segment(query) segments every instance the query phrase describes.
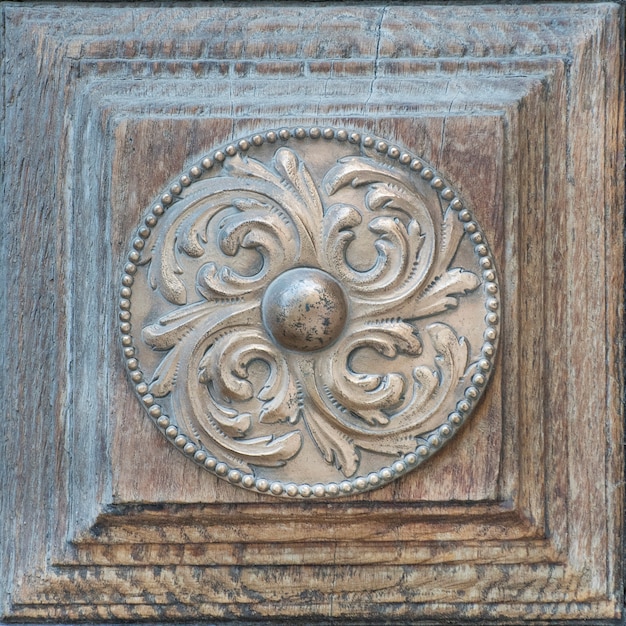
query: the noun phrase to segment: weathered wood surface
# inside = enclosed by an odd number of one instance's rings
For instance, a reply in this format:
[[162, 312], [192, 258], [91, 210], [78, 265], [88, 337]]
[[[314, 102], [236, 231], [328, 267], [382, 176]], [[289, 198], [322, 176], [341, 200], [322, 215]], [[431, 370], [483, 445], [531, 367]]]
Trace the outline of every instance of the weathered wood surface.
[[[266, 619], [438, 620], [552, 623], [589, 618], [608, 621], [621, 615], [622, 451], [623, 123], [621, 10], [612, 4], [540, 6], [209, 6], [190, 8], [63, 6], [3, 4], [3, 226], [0, 245], [6, 287], [1, 303], [3, 371], [0, 394], [5, 401], [5, 434], [0, 440], [0, 581], [2, 614], [7, 621]], [[142, 412], [126, 380], [117, 344], [117, 283], [128, 240], [150, 201], [195, 157], [221, 143], [258, 129], [311, 124], [358, 126], [392, 139], [423, 156], [454, 182], [483, 225], [499, 263], [502, 286], [503, 339], [497, 373], [481, 406], [463, 432], [427, 465], [380, 491], [327, 504], [284, 503], [234, 488], [191, 465], [159, 436]]]

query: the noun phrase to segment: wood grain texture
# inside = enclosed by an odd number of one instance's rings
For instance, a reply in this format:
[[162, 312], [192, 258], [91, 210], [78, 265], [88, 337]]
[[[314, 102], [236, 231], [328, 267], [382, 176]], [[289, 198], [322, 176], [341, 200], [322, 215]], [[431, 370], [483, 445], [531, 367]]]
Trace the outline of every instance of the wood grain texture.
[[[0, 341], [5, 358], [0, 393], [7, 407], [0, 451], [0, 613], [7, 622], [234, 620], [352, 620], [358, 622], [549, 623], [618, 620], [622, 612], [623, 429], [622, 425], [623, 179], [624, 128], [622, 10], [612, 3], [509, 6], [301, 5], [210, 5], [194, 7], [53, 6], [5, 3], [3, 7], [2, 216], [0, 258], [5, 270]], [[501, 272], [503, 334], [497, 372], [480, 407], [459, 436], [425, 466], [384, 489], [338, 502], [293, 504], [239, 490], [194, 467], [162, 439], [144, 415], [125, 377], [117, 343], [117, 283], [128, 241], [150, 201], [203, 152], [254, 130], [315, 124], [365, 128], [422, 155], [455, 183], [489, 236]]]

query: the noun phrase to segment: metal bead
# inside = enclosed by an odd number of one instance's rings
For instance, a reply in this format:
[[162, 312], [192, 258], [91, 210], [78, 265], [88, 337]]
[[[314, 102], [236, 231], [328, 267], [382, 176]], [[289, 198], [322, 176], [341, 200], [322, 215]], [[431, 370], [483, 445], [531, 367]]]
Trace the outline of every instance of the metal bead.
[[228, 473], [228, 480], [233, 483], [237, 483], [241, 481], [241, 472], [237, 470], [230, 470]]
[[396, 461], [393, 465], [393, 471], [397, 474], [401, 474], [406, 471], [406, 466], [404, 462], [400, 461]]
[[492, 270], [488, 270], [484, 272], [483, 273], [483, 278], [487, 281], [494, 281], [495, 279], [495, 274]]
[[465, 413], [469, 411], [471, 407], [468, 401], [466, 400], [461, 400], [461, 401], [457, 403], [457, 410], [462, 413]]
[[484, 375], [480, 374], [475, 374], [472, 379], [472, 381], [475, 385], [480, 386], [484, 385], [486, 381]]
[[456, 425], [460, 424], [462, 420], [462, 418], [460, 414], [456, 412], [453, 412], [449, 417], [450, 421]]
[[196, 450], [195, 454], [194, 455], [194, 460], [199, 463], [204, 463], [204, 462], [207, 457], [207, 453], [203, 450]]
[[283, 493], [283, 485], [279, 482], [273, 482], [270, 487], [270, 491], [275, 495], [279, 495]]
[[363, 491], [368, 485], [367, 481], [362, 477], [358, 477], [360, 478], [355, 479], [353, 483], [356, 489], [360, 491]]
[[384, 468], [379, 471], [379, 476], [381, 480], [386, 481], [390, 481], [394, 476], [394, 472], [389, 468]]
[[[486, 356], [491, 357], [493, 356], [495, 352], [495, 348], [491, 343], [487, 342], [482, 346], [482, 351]], [[490, 339], [492, 342], [496, 335], [494, 329], [487, 329], [490, 335], [494, 334], [493, 339]]]
[[377, 473], [370, 473], [367, 478], [368, 483], [373, 486], [374, 486], [378, 485], [381, 481], [381, 480]]
[[215, 467], [215, 473], [221, 476], [225, 476], [228, 473], [229, 469], [227, 464], [222, 462], [219, 462]]
[[452, 189], [448, 188], [444, 188], [441, 193], [441, 197], [445, 200], [450, 200], [454, 197], [454, 193]]
[[145, 406], [149, 407], [154, 404], [155, 400], [154, 396], [151, 394], [147, 394], [143, 396], [142, 400]]
[[477, 388], [473, 386], [470, 386], [465, 390], [465, 394], [468, 399], [473, 400], [477, 398], [479, 394], [479, 392]]

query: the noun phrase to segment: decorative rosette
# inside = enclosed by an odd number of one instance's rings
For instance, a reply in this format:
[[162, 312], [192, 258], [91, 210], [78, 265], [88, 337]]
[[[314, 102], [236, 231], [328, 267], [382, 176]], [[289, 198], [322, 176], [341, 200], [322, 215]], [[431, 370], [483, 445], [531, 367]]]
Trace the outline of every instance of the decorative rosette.
[[450, 186], [425, 162], [389, 142], [347, 130], [298, 128], [254, 135], [213, 152], [172, 185], [152, 207], [134, 239], [122, 280], [121, 329], [126, 364], [141, 400], [166, 437], [195, 462], [236, 484], [262, 492], [291, 497], [325, 497], [364, 491], [391, 481], [426, 459], [456, 432], [478, 401], [492, 369], [498, 331], [498, 287], [493, 258], [478, 224]]

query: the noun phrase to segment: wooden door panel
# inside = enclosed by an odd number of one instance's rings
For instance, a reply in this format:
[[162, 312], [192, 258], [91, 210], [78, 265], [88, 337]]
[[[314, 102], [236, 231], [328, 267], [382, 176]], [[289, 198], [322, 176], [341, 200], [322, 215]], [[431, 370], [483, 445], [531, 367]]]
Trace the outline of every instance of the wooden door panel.
[[[621, 616], [622, 434], [621, 301], [622, 297], [623, 124], [621, 10], [613, 4], [535, 6], [208, 6], [189, 8], [5, 5], [4, 13], [4, 229], [1, 247], [7, 286], [2, 312], [5, 367], [1, 394], [9, 401], [1, 453], [5, 489], [1, 491], [5, 621], [51, 621], [322, 619], [498, 621], [613, 620]], [[457, 436], [422, 466], [386, 486], [364, 494], [325, 501], [283, 500], [244, 490], [198, 468], [161, 436], [150, 422], [127, 377], [118, 341], [118, 284], [131, 239], [151, 203], [184, 172], [218, 147], [261, 130], [313, 126], [359, 129], [397, 142], [443, 172], [474, 212], [489, 239], [500, 274], [502, 335], [495, 370], [484, 398]]]

